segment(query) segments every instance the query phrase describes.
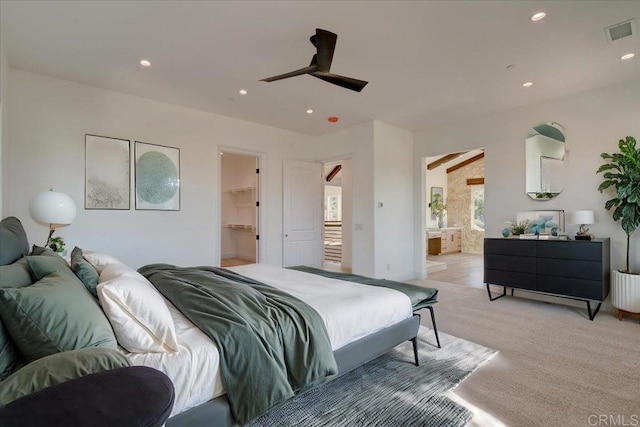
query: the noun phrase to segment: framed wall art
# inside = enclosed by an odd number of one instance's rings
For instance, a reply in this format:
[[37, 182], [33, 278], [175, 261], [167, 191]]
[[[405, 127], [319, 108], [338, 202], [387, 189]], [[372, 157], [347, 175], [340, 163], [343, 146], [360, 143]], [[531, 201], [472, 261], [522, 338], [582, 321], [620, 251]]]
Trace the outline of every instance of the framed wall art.
[[180, 210], [180, 153], [178, 148], [164, 146], [136, 141], [135, 146], [135, 210], [171, 210], [176, 211]]
[[130, 140], [85, 134], [85, 209], [97, 209], [126, 210], [130, 209]]
[[557, 235], [565, 232], [565, 214], [564, 210], [538, 210], [534, 211], [517, 212], [517, 224], [528, 220], [528, 225], [525, 231], [526, 233], [541, 234], [548, 234]]

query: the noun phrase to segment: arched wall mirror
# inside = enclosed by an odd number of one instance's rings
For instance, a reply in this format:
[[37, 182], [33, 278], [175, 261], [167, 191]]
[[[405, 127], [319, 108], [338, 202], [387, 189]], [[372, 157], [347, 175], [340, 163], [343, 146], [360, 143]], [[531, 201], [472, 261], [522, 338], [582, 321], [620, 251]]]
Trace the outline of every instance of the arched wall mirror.
[[554, 122], [550, 122], [533, 127], [529, 135], [525, 140], [526, 174], [526, 192], [532, 199], [542, 201], [552, 199], [562, 191], [562, 173], [565, 157], [565, 138], [564, 131], [560, 125]]

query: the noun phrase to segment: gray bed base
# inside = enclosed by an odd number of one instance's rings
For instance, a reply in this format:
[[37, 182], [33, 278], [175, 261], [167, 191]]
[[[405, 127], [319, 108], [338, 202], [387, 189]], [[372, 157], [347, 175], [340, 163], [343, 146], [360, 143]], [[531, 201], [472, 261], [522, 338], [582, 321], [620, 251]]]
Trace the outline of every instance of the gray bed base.
[[[338, 376], [343, 374], [376, 358], [389, 350], [406, 341], [416, 338], [420, 323], [420, 315], [415, 313], [412, 317], [354, 342], [333, 352], [336, 360], [339, 372]], [[166, 423], [166, 427], [190, 427], [211, 426], [220, 427], [235, 426], [226, 395], [223, 395], [172, 417]]]

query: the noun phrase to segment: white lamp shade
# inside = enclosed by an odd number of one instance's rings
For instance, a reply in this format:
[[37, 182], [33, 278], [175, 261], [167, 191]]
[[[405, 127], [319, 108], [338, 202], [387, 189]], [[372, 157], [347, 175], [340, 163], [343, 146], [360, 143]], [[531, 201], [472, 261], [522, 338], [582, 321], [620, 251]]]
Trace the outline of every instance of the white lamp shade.
[[595, 220], [594, 219], [594, 211], [590, 210], [582, 210], [574, 212], [573, 217], [573, 223], [583, 225], [594, 224]]
[[39, 224], [44, 225], [53, 229], [66, 226], [72, 223], [76, 215], [76, 205], [71, 197], [62, 193], [51, 191], [39, 193], [33, 200], [30, 205], [30, 213], [32, 218]]

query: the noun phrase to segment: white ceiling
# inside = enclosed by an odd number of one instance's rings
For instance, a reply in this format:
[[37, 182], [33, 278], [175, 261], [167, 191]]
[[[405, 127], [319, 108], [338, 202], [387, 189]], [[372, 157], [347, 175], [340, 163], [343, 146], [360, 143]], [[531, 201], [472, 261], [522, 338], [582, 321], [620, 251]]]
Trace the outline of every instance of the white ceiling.
[[[1, 1], [0, 6], [0, 37], [12, 67], [316, 136], [375, 119], [413, 131], [437, 124], [477, 116], [640, 78], [640, 36], [636, 36], [607, 44], [603, 28], [631, 18], [640, 19], [640, 1], [373, 1], [279, 1], [190, 2], [180, 1]], [[349, 91], [306, 75], [267, 84], [259, 79], [307, 66], [315, 50], [308, 40], [317, 26], [339, 34], [331, 72], [371, 82], [361, 93]], [[528, 18], [539, 9], [547, 12], [547, 18], [534, 24]], [[630, 51], [637, 53], [634, 59], [623, 62], [617, 58]], [[152, 67], [145, 69], [137, 63], [142, 57], [151, 60]], [[336, 115], [341, 119], [337, 124], [327, 123], [326, 117]], [[535, 85], [527, 90], [521, 84], [531, 79]], [[240, 87], [249, 91], [245, 97], [238, 94]], [[304, 113], [308, 107], [316, 111], [312, 116]]]

